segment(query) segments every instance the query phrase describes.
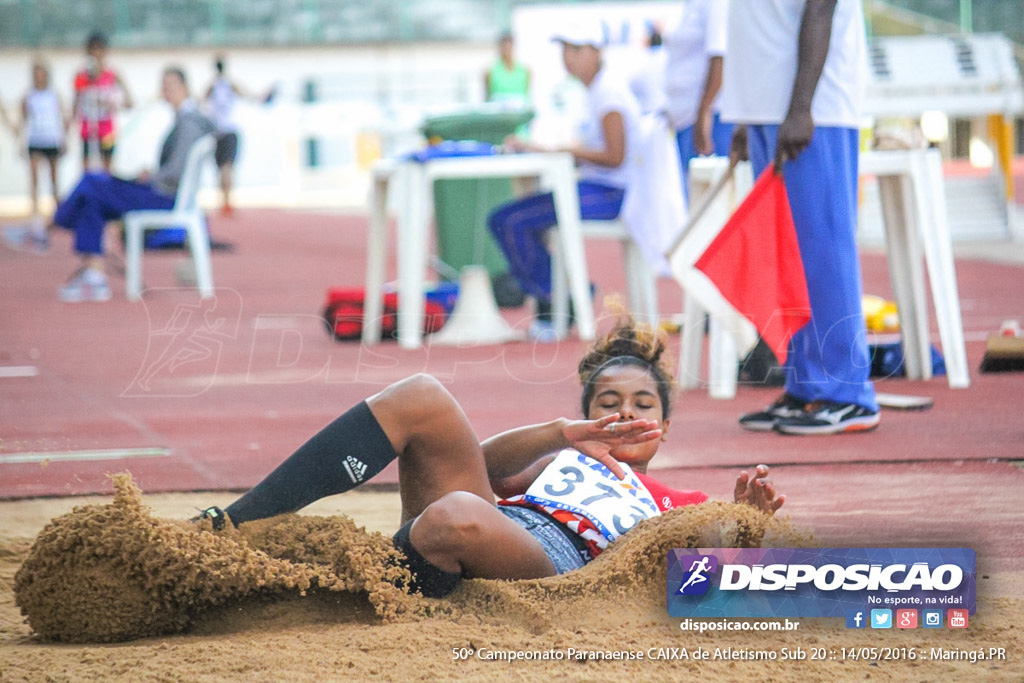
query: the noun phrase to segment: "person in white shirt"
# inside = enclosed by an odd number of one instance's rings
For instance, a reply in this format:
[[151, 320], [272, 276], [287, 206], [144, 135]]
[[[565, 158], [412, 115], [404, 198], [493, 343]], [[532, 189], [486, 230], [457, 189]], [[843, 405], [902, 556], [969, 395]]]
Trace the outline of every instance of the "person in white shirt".
[[[601, 49], [606, 40], [603, 24], [595, 22], [578, 24], [552, 38], [563, 45], [563, 59], [568, 72], [579, 79], [587, 87], [587, 115], [580, 130], [579, 143], [560, 150], [573, 154], [579, 166], [579, 183], [580, 211], [582, 220], [612, 220], [619, 216], [630, 175], [630, 147], [639, 123], [639, 107], [627, 84], [626, 79], [604, 68]], [[546, 232], [557, 223], [552, 193], [543, 193], [516, 200], [494, 209], [488, 220], [489, 228], [508, 260], [511, 273], [519, 283], [523, 291], [537, 300], [537, 319], [530, 334], [539, 340], [552, 341], [556, 339], [550, 320], [551, 262], [545, 243]], [[514, 151], [548, 151], [514, 137], [506, 140], [506, 147]]]
[[231, 193], [233, 185], [233, 168], [237, 157], [238, 141], [238, 129], [234, 111], [237, 98], [243, 94], [238, 86], [226, 75], [224, 56], [217, 56], [215, 60], [216, 77], [208, 89], [205, 97], [208, 115], [216, 127], [215, 161], [219, 171], [222, 200], [221, 214], [225, 216], [233, 216], [233, 206], [231, 202]]
[[666, 109], [666, 90], [665, 83], [667, 63], [667, 55], [664, 45], [663, 35], [657, 26], [650, 23], [647, 27], [647, 36], [644, 50], [638, 57], [637, 62], [629, 79], [629, 86], [638, 103], [643, 114], [660, 114]]
[[663, 37], [667, 59], [665, 82], [668, 116], [676, 132], [682, 175], [684, 197], [688, 197], [688, 173], [690, 160], [699, 155], [728, 155], [733, 126], [720, 120], [718, 93], [722, 84], [723, 64], [727, 46], [727, 24], [729, 0], [686, 0], [679, 24]]
[[862, 292], [860, 263], [855, 239], [861, 99], [866, 76], [866, 41], [860, 0], [731, 0], [722, 103], [723, 118], [738, 124], [734, 153], [750, 158], [756, 175], [773, 162], [784, 177], [806, 277], [812, 320], [793, 336], [787, 362], [785, 393], [765, 410], [740, 417], [741, 426], [754, 430], [773, 430], [788, 434], [825, 434], [872, 430], [879, 424], [878, 405], [869, 375], [870, 367], [861, 302]]
[[70, 121], [65, 112], [60, 97], [50, 84], [49, 70], [45, 63], [37, 61], [32, 66], [33, 87], [24, 97], [22, 103], [22, 123], [28, 153], [31, 187], [32, 216], [39, 217], [38, 186], [39, 165], [43, 159], [49, 164], [52, 195], [55, 207], [58, 202], [57, 160], [65, 152], [66, 146], [65, 134]]

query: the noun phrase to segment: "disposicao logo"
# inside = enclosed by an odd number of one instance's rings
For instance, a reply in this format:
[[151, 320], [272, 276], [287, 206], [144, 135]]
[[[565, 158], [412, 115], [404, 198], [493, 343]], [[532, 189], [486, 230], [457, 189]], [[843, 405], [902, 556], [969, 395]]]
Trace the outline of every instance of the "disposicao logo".
[[[849, 627], [892, 628], [895, 609], [913, 610], [915, 618], [919, 610], [956, 608], [970, 615], [975, 611], [975, 555], [972, 549], [958, 548], [768, 548], [748, 549], [730, 548], [673, 549], [668, 553], [667, 610], [673, 617], [845, 617]], [[886, 626], [874, 622], [874, 613], [887, 610], [891, 613]], [[861, 613], [863, 622], [857, 622], [856, 613]]]
[[710, 576], [716, 572], [718, 565], [718, 558], [713, 555], [691, 555], [679, 557], [679, 566], [685, 568], [677, 594], [682, 595], [704, 595], [711, 586]]

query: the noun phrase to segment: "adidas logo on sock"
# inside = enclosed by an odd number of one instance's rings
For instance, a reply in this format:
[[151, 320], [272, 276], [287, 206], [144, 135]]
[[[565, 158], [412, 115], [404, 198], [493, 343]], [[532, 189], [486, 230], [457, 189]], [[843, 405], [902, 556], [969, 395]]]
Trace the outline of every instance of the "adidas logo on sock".
[[367, 468], [367, 465], [353, 456], [349, 455], [342, 464], [353, 483], [358, 483], [362, 482]]

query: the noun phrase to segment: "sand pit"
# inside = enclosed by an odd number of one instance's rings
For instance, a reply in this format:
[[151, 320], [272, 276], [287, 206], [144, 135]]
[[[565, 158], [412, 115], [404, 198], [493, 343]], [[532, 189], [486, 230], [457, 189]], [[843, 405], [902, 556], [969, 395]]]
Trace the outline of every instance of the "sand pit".
[[400, 565], [401, 556], [381, 533], [365, 534], [349, 518], [303, 518], [295, 516], [245, 526], [245, 532], [213, 533], [208, 520], [199, 525], [155, 519], [143, 504], [141, 493], [127, 474], [114, 477], [115, 497], [111, 504], [80, 507], [50, 523], [40, 534], [24, 564], [15, 576], [15, 600], [35, 632], [43, 639], [66, 642], [113, 642], [183, 631], [206, 609], [250, 597], [288, 592], [304, 595], [310, 588], [365, 593], [384, 621], [391, 620], [414, 608], [417, 601], [397, 587], [409, 581], [408, 571]]
[[[727, 681], [751, 675], [769, 680], [810, 679], [934, 680], [958, 674], [986, 680], [1021, 680], [1021, 631], [1015, 622], [1024, 602], [1010, 599], [986, 600], [967, 632], [852, 632], [836, 620], [807, 620], [793, 633], [686, 633], [665, 613], [664, 566], [666, 553], [673, 547], [752, 545], [805, 545], [816, 542], [807, 533], [735, 505], [718, 503], [676, 511], [636, 529], [588, 567], [565, 576], [523, 582], [467, 581], [447, 600], [434, 601], [408, 595], [393, 585], [402, 579], [387, 535], [362, 529], [344, 515], [287, 516], [219, 534], [153, 515], [127, 477], [121, 479], [113, 502], [82, 506], [51, 521], [35, 539], [5, 538], [0, 541], [0, 677], [4, 680], [328, 680], [549, 679], [632, 680], [688, 675]], [[742, 653], [754, 650], [778, 654], [785, 648], [909, 647], [1006, 647], [1012, 658], [1006, 661], [903, 661], [874, 658], [776, 661], [665, 659], [680, 648]], [[395, 494], [378, 494], [388, 498], [382, 507], [396, 524], [398, 511]], [[608, 659], [622, 652], [642, 653], [643, 659]], [[20, 624], [14, 597], [29, 619]], [[363, 509], [372, 496], [352, 499]], [[105, 641], [129, 641], [116, 646], [94, 644]], [[50, 640], [91, 644], [53, 645]]]
[[[504, 619], [526, 615], [533, 628], [561, 622], [561, 609], [596, 592], [621, 599], [628, 594], [656, 602], [663, 591], [662, 581], [649, 571], [674, 547], [727, 547], [759, 544], [767, 532], [791, 546], [799, 539], [785, 524], [742, 505], [715, 503], [673, 510], [635, 530], [581, 571], [543, 580], [514, 582], [472, 581], [450, 600], [432, 601], [408, 593], [409, 574], [389, 539], [380, 533], [366, 533], [346, 517], [307, 517], [288, 515], [215, 534], [209, 520], [197, 524], [156, 519], [142, 501], [142, 495], [128, 474], [114, 476], [115, 497], [108, 505], [81, 506], [51, 522], [37, 537], [26, 561], [15, 575], [14, 598], [36, 634], [45, 640], [75, 643], [114, 642], [182, 632], [211, 608], [256, 596], [305, 595], [311, 590], [352, 593], [366, 597], [382, 623], [426, 615], [437, 610], [493, 616], [491, 607], [498, 606]], [[517, 604], [510, 612], [499, 606]]]

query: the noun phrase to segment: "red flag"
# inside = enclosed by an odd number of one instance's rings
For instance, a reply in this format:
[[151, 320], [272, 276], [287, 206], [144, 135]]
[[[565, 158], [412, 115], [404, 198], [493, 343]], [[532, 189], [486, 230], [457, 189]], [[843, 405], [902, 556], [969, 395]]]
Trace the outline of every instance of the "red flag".
[[769, 165], [757, 180], [752, 190], [695, 264], [696, 268], [706, 274], [732, 306], [754, 325], [766, 343], [775, 353], [782, 364], [787, 360], [789, 341], [793, 334], [810, 320], [810, 306], [804, 272], [794, 225], [783, 178]]

